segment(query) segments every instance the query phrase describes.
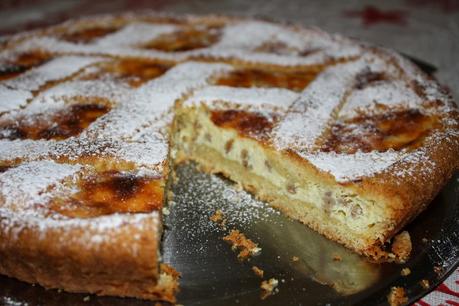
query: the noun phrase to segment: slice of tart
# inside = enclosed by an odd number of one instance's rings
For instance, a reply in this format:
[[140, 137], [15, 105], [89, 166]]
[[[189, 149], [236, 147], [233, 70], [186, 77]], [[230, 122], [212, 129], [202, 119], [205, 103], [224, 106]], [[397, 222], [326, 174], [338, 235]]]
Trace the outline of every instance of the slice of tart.
[[[339, 242], [361, 254], [380, 260], [394, 259], [402, 262], [407, 258], [393, 258], [394, 254], [385, 251], [385, 244], [407, 223], [426, 207], [456, 169], [459, 149], [457, 112], [451, 101], [442, 101], [445, 97], [440, 92], [432, 94], [437, 85], [429, 79], [420, 81], [423, 75], [400, 72], [400, 65], [409, 65], [401, 59], [382, 51], [375, 54], [367, 54], [357, 59], [335, 64], [318, 73], [316, 66], [293, 70], [259, 65], [257, 74], [252, 68], [240, 67], [215, 79], [215, 85], [197, 91], [177, 107], [174, 133], [178, 161], [195, 160], [204, 171], [223, 174], [294, 219], [299, 220], [331, 239]], [[298, 78], [315, 74], [316, 78], [312, 81]]]

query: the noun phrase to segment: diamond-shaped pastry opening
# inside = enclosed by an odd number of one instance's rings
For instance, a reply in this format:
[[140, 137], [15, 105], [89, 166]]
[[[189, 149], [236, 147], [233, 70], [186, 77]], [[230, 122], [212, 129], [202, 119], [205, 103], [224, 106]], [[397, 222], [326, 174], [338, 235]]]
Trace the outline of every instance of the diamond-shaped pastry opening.
[[0, 65], [0, 81], [2, 81], [14, 78], [30, 69], [41, 65], [50, 60], [52, 56], [48, 53], [41, 51], [36, 50], [22, 53], [17, 55], [14, 60]]
[[311, 67], [300, 70], [291, 70], [287, 69], [283, 70], [249, 68], [237, 69], [228, 73], [223, 75], [214, 82], [218, 85], [222, 85], [226, 86], [247, 88], [254, 87], [264, 87], [283, 88], [295, 91], [302, 91], [317, 75], [324, 67], [317, 66], [315, 67]]
[[372, 84], [379, 82], [388, 80], [390, 78], [383, 72], [378, 72], [372, 71], [368, 69], [366, 69], [360, 73], [356, 75], [354, 87], [356, 89], [362, 89]]
[[217, 26], [210, 26], [208, 27], [192, 27], [177, 31], [171, 34], [164, 34], [153, 40], [141, 46], [141, 48], [150, 49], [167, 52], [178, 52], [189, 51], [209, 47], [217, 42], [221, 35], [221, 29]]
[[160, 62], [136, 59], [123, 59], [121, 60], [117, 60], [99, 65], [97, 71], [81, 75], [79, 78], [83, 80], [89, 80], [100, 79], [104, 76], [108, 76], [120, 81], [128, 83], [132, 87], [138, 87], [147, 82], [164, 74], [172, 65], [165, 62]]
[[105, 171], [107, 172], [94, 173], [82, 178], [76, 183], [77, 191], [66, 198], [53, 199], [49, 205], [50, 210], [71, 218], [88, 218], [117, 213], [146, 213], [161, 210], [163, 202], [164, 182], [163, 178], [143, 176], [135, 173], [114, 171]]
[[279, 55], [284, 55], [305, 56], [310, 55], [321, 50], [318, 49], [300, 49], [289, 45], [281, 41], [276, 41], [275, 40], [271, 41], [265, 42], [253, 50], [257, 52], [276, 54]]
[[93, 26], [95, 27], [90, 27], [78, 29], [74, 31], [69, 32], [59, 35], [59, 38], [66, 41], [74, 43], [80, 43], [85, 44], [90, 43], [97, 39], [105, 36], [112, 33], [116, 32], [120, 28], [115, 26]]
[[62, 140], [79, 134], [99, 117], [107, 113], [111, 109], [106, 102], [101, 99], [95, 98], [84, 98], [84, 103], [69, 105], [64, 109], [55, 113], [50, 116], [43, 114], [34, 115], [33, 117], [26, 117], [11, 119], [0, 120], [0, 139], [7, 139], [11, 140], [20, 139], [30, 139], [37, 140], [41, 139], [48, 140]]
[[214, 124], [220, 127], [235, 129], [240, 135], [260, 140], [268, 140], [275, 123], [279, 119], [276, 115], [268, 116], [260, 113], [241, 110], [212, 110], [211, 113], [210, 118]]
[[6, 172], [8, 170], [13, 167], [13, 166], [5, 164], [0, 164], [0, 173]]
[[381, 114], [363, 114], [350, 119], [339, 120], [331, 126], [330, 133], [321, 148], [324, 151], [334, 151], [338, 153], [354, 153], [359, 150], [363, 152], [369, 152], [375, 150], [382, 152], [392, 149], [397, 150], [415, 148], [422, 143], [423, 138], [428, 135], [431, 130], [440, 126], [439, 117], [426, 115], [416, 109], [394, 110], [387, 109], [387, 111]]

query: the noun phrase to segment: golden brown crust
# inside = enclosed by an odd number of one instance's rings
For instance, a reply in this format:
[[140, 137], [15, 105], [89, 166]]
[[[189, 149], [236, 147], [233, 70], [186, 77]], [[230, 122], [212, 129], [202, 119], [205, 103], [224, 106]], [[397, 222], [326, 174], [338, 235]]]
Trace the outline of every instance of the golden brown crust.
[[[152, 219], [139, 224], [121, 225], [111, 234], [105, 234], [104, 241], [94, 244], [98, 233], [92, 233], [86, 228], [63, 228], [49, 229], [44, 233], [40, 233], [33, 228], [23, 228], [19, 233], [0, 227], [0, 253], [1, 257], [0, 268], [0, 273], [31, 283], [38, 283], [47, 288], [62, 288], [70, 292], [86, 292], [101, 295], [112, 295], [134, 297], [146, 299], [160, 299], [173, 302], [173, 295], [163, 296], [164, 288], [158, 285], [160, 274], [157, 263], [158, 258], [160, 231], [157, 220]], [[89, 237], [83, 240], [79, 237]], [[175, 280], [178, 275], [172, 275]], [[176, 288], [171, 291], [176, 292]]]

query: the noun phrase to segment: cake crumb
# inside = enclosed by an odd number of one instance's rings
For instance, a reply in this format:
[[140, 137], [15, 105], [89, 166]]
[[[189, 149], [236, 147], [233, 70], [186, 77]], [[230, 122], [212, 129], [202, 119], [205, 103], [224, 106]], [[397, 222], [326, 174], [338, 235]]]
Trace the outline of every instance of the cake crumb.
[[342, 260], [341, 256], [337, 255], [334, 255], [333, 257], [333, 261], [341, 261]]
[[84, 302], [89, 302], [90, 300], [90, 296], [85, 296], [83, 299]]
[[255, 274], [256, 275], [261, 278], [263, 278], [264, 274], [264, 270], [261, 269], [256, 266], [252, 266], [252, 269]]
[[243, 260], [247, 259], [251, 256], [257, 255], [261, 252], [261, 248], [258, 247], [258, 244], [255, 243], [238, 230], [232, 230], [228, 235], [223, 237], [223, 240], [228, 242], [232, 244], [232, 250], [239, 250], [238, 259]]
[[428, 280], [424, 279], [423, 278], [420, 282], [420, 284], [424, 289], [428, 289], [430, 286], [430, 284]]
[[167, 286], [169, 287], [164, 290], [163, 291], [163, 295], [167, 297], [171, 302], [171, 303], [175, 305], [176, 299], [176, 295], [179, 290], [179, 279], [181, 275], [181, 273], [177, 271], [172, 267], [167, 264], [163, 263], [162, 262], [159, 266], [159, 270], [161, 275], [166, 277], [168, 280], [169, 285]]
[[219, 208], [209, 219], [213, 222], [219, 224], [223, 223], [224, 222], [223, 213]]
[[422, 242], [424, 243], [428, 243], [428, 239], [426, 238], [422, 238]]
[[408, 268], [404, 268], [402, 269], [400, 274], [403, 276], [409, 276], [407, 275], [411, 274], [411, 270]]
[[391, 291], [387, 297], [388, 301], [388, 303], [392, 306], [399, 306], [407, 303], [408, 301], [404, 288], [400, 287], [393, 287], [392, 286]]
[[213, 215], [209, 217], [210, 220], [221, 227], [221, 228], [225, 230], [226, 229], [225, 224], [226, 224], [226, 220], [223, 213], [219, 208], [218, 211], [217, 209]]
[[410, 255], [412, 249], [412, 245], [410, 235], [407, 231], [403, 231], [394, 238], [394, 241], [391, 248], [392, 252], [395, 254], [397, 262], [403, 263], [407, 261]]
[[182, 274], [174, 269], [174, 268], [167, 264], [163, 263], [161, 263], [160, 266], [160, 272], [168, 275], [175, 279], [178, 279], [181, 275]]
[[293, 256], [292, 259], [293, 262], [295, 262], [299, 261], [299, 257], [295, 256]]
[[260, 287], [262, 290], [261, 299], [265, 299], [269, 296], [273, 294], [278, 292], [277, 285], [278, 287], [278, 280], [274, 278], [270, 278], [269, 280], [262, 281]]
[[168, 201], [173, 201], [174, 199], [174, 193], [170, 190], [168, 190], [167, 193], [167, 197]]

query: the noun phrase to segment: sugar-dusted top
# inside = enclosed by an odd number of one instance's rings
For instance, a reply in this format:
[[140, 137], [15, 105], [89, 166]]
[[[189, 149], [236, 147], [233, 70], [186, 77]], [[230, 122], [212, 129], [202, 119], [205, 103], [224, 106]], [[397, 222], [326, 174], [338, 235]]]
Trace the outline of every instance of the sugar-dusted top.
[[[395, 53], [317, 30], [281, 25], [269, 22], [218, 17], [189, 17], [177, 18], [146, 13], [137, 15], [106, 16], [73, 21], [43, 30], [8, 37], [0, 54], [0, 165], [3, 172], [0, 176], [1, 213], [28, 216], [31, 223], [44, 218], [48, 220], [39, 227], [51, 227], [56, 221], [45, 214], [36, 215], [37, 207], [45, 205], [65, 189], [66, 183], [88, 167], [96, 171], [147, 171], [150, 177], [163, 178], [168, 151], [168, 126], [173, 116], [172, 110], [175, 102], [204, 103], [220, 108], [237, 107], [266, 116], [276, 115], [276, 121], [269, 133], [269, 143], [275, 148], [295, 153], [342, 183], [373, 176], [401, 163], [426, 159], [422, 141], [445, 139], [457, 142], [459, 137], [456, 110], [450, 98], [436, 82], [418, 70], [414, 65]], [[128, 215], [113, 214], [101, 217], [101, 224], [115, 224], [124, 218], [135, 218]], [[400, 176], [409, 175], [410, 167], [397, 168]], [[426, 164], [426, 170], [435, 168], [434, 164]]]

